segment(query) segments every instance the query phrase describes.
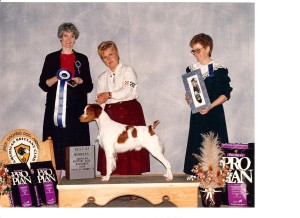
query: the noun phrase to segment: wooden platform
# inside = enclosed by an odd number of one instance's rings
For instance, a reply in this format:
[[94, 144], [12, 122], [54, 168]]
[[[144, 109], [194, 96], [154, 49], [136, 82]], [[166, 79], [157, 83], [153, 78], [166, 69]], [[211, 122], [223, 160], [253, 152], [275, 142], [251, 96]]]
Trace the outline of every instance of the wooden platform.
[[100, 176], [93, 179], [68, 180], [64, 177], [57, 187], [59, 195], [59, 207], [81, 207], [88, 203], [92, 203], [103, 206], [118, 197], [129, 195], [134, 195], [145, 199], [154, 205], [162, 203], [164, 198], [167, 197], [169, 201], [178, 207], [198, 207], [198, 182], [187, 181], [185, 175], [174, 175], [174, 181], [166, 181], [162, 175], [155, 175], [145, 174], [147, 175], [129, 176], [112, 176], [108, 182], [102, 182]]

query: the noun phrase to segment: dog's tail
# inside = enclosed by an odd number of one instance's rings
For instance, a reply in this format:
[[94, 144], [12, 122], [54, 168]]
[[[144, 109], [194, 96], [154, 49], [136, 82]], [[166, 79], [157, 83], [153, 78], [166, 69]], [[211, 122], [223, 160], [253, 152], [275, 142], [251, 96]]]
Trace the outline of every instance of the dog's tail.
[[158, 120], [157, 120], [153, 122], [152, 126], [153, 130], [157, 127], [156, 126], [161, 122]]
[[154, 135], [155, 134], [154, 130], [156, 127], [160, 122], [161, 121], [157, 120], [152, 123], [154, 124], [147, 126], [149, 127], [149, 131], [150, 135]]

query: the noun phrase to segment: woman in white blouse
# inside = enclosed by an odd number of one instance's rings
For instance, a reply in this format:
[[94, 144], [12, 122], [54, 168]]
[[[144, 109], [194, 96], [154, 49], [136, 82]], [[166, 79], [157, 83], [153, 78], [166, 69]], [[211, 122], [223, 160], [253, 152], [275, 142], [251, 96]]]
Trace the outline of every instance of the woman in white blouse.
[[[138, 80], [137, 75], [131, 67], [127, 65], [123, 65], [120, 61], [119, 53], [116, 44], [112, 41], [103, 41], [98, 47], [98, 53], [101, 59], [107, 68], [103, 73], [99, 75], [97, 85], [97, 97], [96, 102], [99, 104], [105, 104], [104, 110], [106, 111], [112, 120], [128, 125], [140, 125], [145, 126], [146, 124], [142, 108], [140, 104], [137, 100], [138, 96], [137, 89]], [[139, 175], [145, 172], [150, 172], [149, 152], [145, 149], [138, 151], [131, 151], [118, 154], [116, 168], [112, 174], [127, 175]], [[98, 154], [98, 165], [97, 170], [101, 172], [101, 176], [106, 174], [106, 164], [105, 153], [101, 147]]]

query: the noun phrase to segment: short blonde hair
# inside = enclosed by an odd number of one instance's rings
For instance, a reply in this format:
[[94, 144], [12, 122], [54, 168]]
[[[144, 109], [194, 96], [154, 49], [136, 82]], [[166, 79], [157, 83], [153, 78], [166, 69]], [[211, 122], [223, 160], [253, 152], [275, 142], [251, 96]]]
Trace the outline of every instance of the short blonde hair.
[[109, 48], [113, 48], [117, 53], [118, 57], [118, 60], [119, 58], [120, 60], [119, 55], [118, 49], [116, 45], [113, 41], [109, 40], [110, 41], [104, 41], [99, 44], [98, 49], [98, 54], [102, 60], [102, 56], [103, 52], [104, 51]]

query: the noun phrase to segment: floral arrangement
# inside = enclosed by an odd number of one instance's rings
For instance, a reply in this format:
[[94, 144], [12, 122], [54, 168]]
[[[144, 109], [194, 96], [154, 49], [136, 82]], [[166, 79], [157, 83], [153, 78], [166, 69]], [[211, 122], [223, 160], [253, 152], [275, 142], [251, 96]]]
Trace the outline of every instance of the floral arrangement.
[[5, 164], [1, 163], [0, 164], [0, 195], [4, 195], [9, 193], [11, 190], [12, 183], [11, 176], [6, 175], [6, 168]]
[[193, 156], [200, 162], [196, 165], [194, 165], [191, 171], [196, 175], [191, 175], [186, 179], [191, 180], [196, 179], [199, 183], [200, 188], [208, 189], [212, 189], [224, 187], [226, 183], [226, 177], [230, 175], [230, 170], [228, 166], [225, 166], [223, 159], [222, 161], [223, 152], [220, 147], [220, 143], [217, 136], [216, 137], [212, 131], [206, 134], [202, 134], [203, 140], [201, 148], [200, 146], [201, 155], [193, 154]]

